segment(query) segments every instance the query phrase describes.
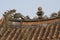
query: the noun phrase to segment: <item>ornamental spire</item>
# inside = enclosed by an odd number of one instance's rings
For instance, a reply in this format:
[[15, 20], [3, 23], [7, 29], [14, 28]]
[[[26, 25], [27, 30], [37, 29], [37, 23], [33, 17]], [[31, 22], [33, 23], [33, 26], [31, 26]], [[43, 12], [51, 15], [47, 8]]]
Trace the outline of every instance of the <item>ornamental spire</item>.
[[40, 20], [44, 14], [43, 9], [42, 11], [42, 7], [38, 7], [37, 15]]

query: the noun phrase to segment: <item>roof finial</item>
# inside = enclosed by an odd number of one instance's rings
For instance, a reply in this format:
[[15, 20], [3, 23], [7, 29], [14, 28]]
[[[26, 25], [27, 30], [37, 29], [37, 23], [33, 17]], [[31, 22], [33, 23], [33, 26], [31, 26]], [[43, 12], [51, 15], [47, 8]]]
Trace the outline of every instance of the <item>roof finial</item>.
[[41, 19], [44, 13], [42, 10], [42, 9], [41, 5], [40, 7], [38, 7], [37, 15], [39, 19]]

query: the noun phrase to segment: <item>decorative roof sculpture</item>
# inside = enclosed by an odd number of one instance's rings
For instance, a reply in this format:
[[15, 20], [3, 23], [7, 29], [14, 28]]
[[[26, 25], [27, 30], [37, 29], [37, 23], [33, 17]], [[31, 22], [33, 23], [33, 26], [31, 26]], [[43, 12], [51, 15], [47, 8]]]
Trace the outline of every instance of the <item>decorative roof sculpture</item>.
[[43, 9], [42, 11], [42, 7], [38, 7], [37, 15], [40, 20], [44, 14]]
[[25, 19], [23, 18], [24, 16], [20, 13], [15, 13], [14, 16], [14, 18], [20, 18]]
[[46, 15], [42, 18], [47, 20], [48, 18], [48, 16]]
[[[1, 36], [0, 36], [0, 40], [60, 40], [60, 16], [58, 15], [59, 14], [59, 12], [58, 13], [53, 13], [50, 19], [49, 17], [46, 16], [43, 16], [44, 13], [43, 12], [41, 7], [38, 8], [37, 14], [38, 15], [37, 18], [31, 19], [29, 18], [29, 16], [22, 16], [22, 14], [16, 13], [16, 11], [13, 11], [11, 12], [11, 11], [6, 12], [3, 17], [4, 22], [2, 21], [4, 26], [1, 27], [0, 29], [0, 34]], [[15, 25], [13, 25], [13, 22]], [[19, 18], [21, 18], [20, 20]], [[17, 24], [19, 24], [18, 26]], [[0, 22], [0, 23], [2, 23]], [[18, 23], [16, 24], [16, 23]], [[19, 26], [19, 25], [21, 25]], [[3, 29], [3, 30], [2, 29]], [[2, 30], [2, 31], [1, 30]], [[2, 34], [2, 35], [1, 35]]]
[[57, 13], [52, 13], [51, 15], [51, 19], [52, 18], [58, 17]]
[[58, 12], [58, 16], [60, 16], [60, 9]]

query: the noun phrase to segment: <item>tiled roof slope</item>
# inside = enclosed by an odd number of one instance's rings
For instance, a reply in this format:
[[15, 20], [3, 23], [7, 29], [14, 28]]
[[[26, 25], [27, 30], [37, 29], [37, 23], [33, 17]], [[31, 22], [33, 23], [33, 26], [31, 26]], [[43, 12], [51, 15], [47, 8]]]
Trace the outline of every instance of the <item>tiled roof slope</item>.
[[60, 23], [52, 23], [54, 24], [49, 24], [44, 26], [40, 25], [34, 26], [29, 27], [31, 26], [26, 27], [26, 26], [23, 28], [19, 28], [21, 27], [17, 28], [8, 28], [4, 30], [3, 34], [0, 38], [0, 40], [60, 40]]
[[0, 28], [2, 26], [4, 21], [4, 17], [3, 16], [1, 20], [0, 18]]

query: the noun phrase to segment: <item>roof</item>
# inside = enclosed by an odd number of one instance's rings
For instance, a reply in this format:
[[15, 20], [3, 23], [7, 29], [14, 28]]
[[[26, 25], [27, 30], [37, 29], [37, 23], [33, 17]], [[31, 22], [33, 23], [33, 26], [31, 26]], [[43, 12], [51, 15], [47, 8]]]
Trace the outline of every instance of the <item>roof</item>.
[[[11, 11], [12, 11], [12, 13], [14, 12], [15, 13], [15, 11], [13, 10], [8, 11], [7, 14], [5, 14], [5, 16], [2, 18], [2, 20], [0, 21], [0, 26], [2, 25], [5, 25], [1, 27], [0, 27], [0, 40], [60, 40], [60, 16], [56, 16], [56, 17], [53, 16], [53, 17], [46, 19], [42, 16], [42, 18], [39, 19], [39, 18], [36, 18], [36, 19], [19, 19], [17, 18], [15, 19], [15, 18], [13, 18], [11, 19], [9, 16], [11, 14]], [[13, 26], [12, 23], [14, 22], [14, 23], [17, 22], [17, 23], [20, 22], [20, 24], [19, 25], [21, 25], [22, 24], [22, 26], [18, 26], [17, 24], [16, 26]], [[11, 22], [11, 25], [10, 26], [8, 22]], [[41, 15], [37, 17], [40, 17]], [[22, 18], [24, 18], [23, 16]], [[5, 20], [8, 19], [8, 20]], [[6, 25], [8, 25], [6, 26]], [[7, 26], [9, 26], [7, 27]], [[8, 15], [8, 16], [7, 16]], [[21, 17], [20, 17], [21, 18]], [[6, 22], [5, 22], [6, 21]]]
[[0, 18], [0, 26], [2, 26], [4, 21], [4, 17], [3, 16], [1, 20]]
[[22, 28], [18, 27], [19, 28], [14, 28], [8, 27], [10, 28], [4, 29], [4, 30], [1, 37], [0, 36], [0, 40], [49, 40], [47, 39], [53, 40], [51, 39], [55, 40], [59, 40], [58, 39], [60, 40], [59, 38], [60, 38], [60, 23], [52, 23], [54, 24], [43, 25], [45, 24], [41, 25], [31, 26], [26, 26]]

